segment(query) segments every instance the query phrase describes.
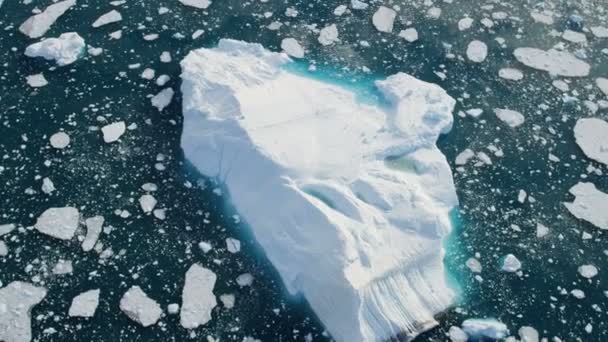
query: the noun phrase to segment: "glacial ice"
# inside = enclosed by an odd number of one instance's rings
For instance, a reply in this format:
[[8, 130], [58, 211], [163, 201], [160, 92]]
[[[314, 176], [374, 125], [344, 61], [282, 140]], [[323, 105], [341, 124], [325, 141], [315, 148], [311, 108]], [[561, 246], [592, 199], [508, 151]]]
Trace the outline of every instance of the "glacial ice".
[[[399, 335], [414, 336], [436, 324], [433, 316], [447, 308], [457, 295], [448, 285], [444, 268], [442, 242], [451, 229], [449, 211], [458, 204], [449, 164], [435, 144], [439, 135], [451, 130], [454, 100], [439, 87], [400, 73], [374, 83], [377, 90], [388, 104], [363, 104], [352, 90], [288, 71], [282, 67], [292, 62], [286, 54], [269, 52], [260, 45], [222, 39], [216, 48], [194, 50], [181, 62], [184, 123], [182, 145], [186, 157], [203, 174], [217, 179], [226, 186], [231, 203], [245, 220], [292, 294], [302, 293], [336, 341], [380, 341]], [[399, 170], [385, 161], [392, 158], [404, 158], [413, 168]], [[252, 277], [246, 282], [242, 274], [236, 282], [243, 286], [251, 283]]]
[[85, 46], [86, 46], [84, 39], [74, 32], [62, 33], [58, 38], [49, 38], [37, 43], [32, 44], [27, 47], [24, 54], [29, 57], [42, 57], [48, 60], [55, 60], [58, 66], [64, 66], [75, 62], [79, 57], [83, 55]]
[[30, 17], [20, 25], [19, 30], [24, 34], [32, 38], [37, 38], [42, 37], [59, 18], [61, 16], [69, 9], [76, 4], [76, 0], [65, 0], [50, 5], [43, 11]]

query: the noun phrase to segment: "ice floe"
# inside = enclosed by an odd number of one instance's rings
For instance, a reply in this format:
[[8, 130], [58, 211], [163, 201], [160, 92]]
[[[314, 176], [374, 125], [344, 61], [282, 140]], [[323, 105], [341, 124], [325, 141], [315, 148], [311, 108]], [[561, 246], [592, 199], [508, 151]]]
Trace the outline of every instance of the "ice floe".
[[495, 114], [498, 118], [509, 126], [514, 128], [519, 126], [525, 122], [525, 117], [520, 113], [516, 111], [508, 109], [501, 109], [499, 108], [494, 110]]
[[117, 22], [122, 21], [122, 16], [119, 11], [114, 10], [112, 10], [100, 16], [92, 25], [92, 27], [96, 28], [109, 24]]
[[601, 229], [608, 229], [608, 194], [605, 193], [597, 189], [593, 183], [585, 182], [580, 182], [570, 188], [569, 192], [576, 197], [573, 202], [565, 202], [564, 204], [571, 214], [578, 218], [586, 221]]
[[69, 240], [73, 237], [78, 227], [79, 219], [79, 213], [77, 209], [73, 207], [62, 207], [60, 208], [50, 208], [44, 211], [38, 218], [35, 225], [35, 229], [42, 233], [58, 239]]
[[84, 251], [88, 251], [92, 250], [96, 243], [101, 233], [104, 220], [104, 216], [95, 216], [85, 220], [85, 223], [87, 230], [85, 238], [81, 246]]
[[281, 42], [281, 48], [289, 55], [296, 58], [303, 58], [305, 53], [303, 48], [296, 39], [292, 38], [284, 38]]
[[594, 265], [586, 264], [587, 265], [582, 265], [578, 267], [578, 272], [581, 276], [585, 278], [590, 279], [594, 277], [599, 273], [598, 269]]
[[32, 339], [31, 326], [31, 319], [30, 315], [32, 307], [41, 302], [45, 297], [47, 293], [47, 289], [27, 283], [19, 281], [15, 281], [0, 289], [0, 341], [11, 342], [28, 342]]
[[64, 132], [58, 132], [54, 134], [50, 137], [49, 141], [52, 147], [58, 149], [63, 149], [67, 147], [70, 143], [70, 139], [69, 135]]
[[487, 45], [483, 42], [478, 40], [473, 40], [468, 44], [466, 52], [467, 58], [471, 61], [476, 63], [480, 63], [484, 61], [487, 57], [488, 51]]
[[85, 47], [85, 40], [77, 34], [79, 33], [71, 32], [61, 34], [58, 38], [49, 38], [37, 43], [32, 44], [27, 47], [24, 54], [29, 57], [41, 57], [47, 60], [55, 60], [58, 66], [64, 66], [74, 63], [79, 57], [83, 55]]
[[93, 317], [95, 313], [99, 303], [100, 289], [94, 289], [82, 293], [73, 298], [71, 305], [67, 314], [72, 317]]
[[372, 17], [372, 22], [376, 29], [381, 32], [385, 32], [389, 33], [392, 32], [395, 18], [397, 14], [395, 10], [388, 8], [384, 6], [380, 6], [377, 10]]
[[139, 286], [133, 286], [124, 294], [120, 301], [120, 308], [129, 318], [145, 327], [153, 325], [160, 319], [162, 312], [160, 305], [155, 301], [147, 296]]
[[20, 25], [19, 30], [24, 34], [32, 38], [37, 38], [42, 37], [59, 18], [61, 16], [69, 9], [76, 4], [76, 0], [65, 0], [50, 5], [43, 11], [30, 17]]
[[180, 324], [185, 328], [190, 329], [194, 329], [201, 325], [205, 324], [211, 320], [211, 314], [213, 309], [217, 305], [217, 301], [213, 291], [217, 277], [214, 272], [197, 264], [193, 264], [188, 270], [186, 274], [184, 287], [182, 293], [182, 304], [180, 314]]
[[584, 118], [578, 120], [574, 128], [574, 133], [577, 144], [588, 158], [595, 160], [608, 166], [608, 122], [598, 118]]
[[514, 49], [514, 55], [518, 61], [529, 67], [540, 70], [546, 71], [553, 75], [568, 77], [583, 77], [588, 75], [590, 71], [590, 65], [587, 63], [577, 58], [569, 52], [552, 49], [547, 51], [535, 48], [526, 47]]
[[166, 88], [162, 90], [157, 94], [151, 98], [151, 102], [153, 106], [157, 108], [159, 111], [163, 111], [171, 102], [174, 94], [174, 92], [172, 88]]
[[42, 73], [38, 74], [36, 74], [27, 76], [26, 79], [27, 82], [30, 87], [35, 88], [43, 87], [49, 84], [48, 83], [48, 82]]
[[495, 340], [499, 340], [505, 338], [509, 332], [507, 326], [503, 323], [493, 319], [466, 319], [462, 324], [462, 329], [466, 332], [468, 336], [475, 338], [487, 338]]
[[[401, 73], [375, 83], [377, 90], [390, 103], [389, 108], [360, 103], [354, 93], [340, 86], [293, 73], [281, 67], [291, 61], [285, 54], [269, 52], [260, 45], [222, 39], [216, 48], [194, 50], [181, 62], [184, 123], [182, 144], [186, 157], [202, 173], [226, 184], [232, 203], [246, 221], [291, 293], [302, 293], [336, 340], [357, 342], [389, 339], [400, 333], [413, 336], [435, 325], [434, 315], [447, 308], [456, 297], [444, 276], [442, 239], [452, 230], [448, 212], [458, 204], [449, 164], [435, 144], [439, 135], [451, 130], [454, 101], [439, 87]], [[405, 158], [415, 167], [415, 172], [389, 168], [384, 160], [389, 157]], [[242, 286], [250, 286], [253, 276], [240, 275], [236, 282]], [[257, 99], [272, 93], [273, 98], [261, 103]]]
[[178, 1], [184, 5], [200, 9], [204, 9], [208, 8], [211, 4], [212, 2], [209, 0], [180, 0]]
[[338, 41], [338, 39], [339, 33], [336, 25], [332, 23], [332, 25], [327, 26], [322, 29], [321, 30], [318, 37], [318, 41], [323, 45], [331, 45]]
[[126, 130], [126, 125], [124, 121], [119, 121], [102, 127], [102, 131], [104, 142], [109, 143], [117, 141], [124, 133]]
[[507, 254], [503, 259], [502, 263], [501, 270], [505, 272], [516, 272], [521, 269], [521, 263], [517, 257], [512, 254]]

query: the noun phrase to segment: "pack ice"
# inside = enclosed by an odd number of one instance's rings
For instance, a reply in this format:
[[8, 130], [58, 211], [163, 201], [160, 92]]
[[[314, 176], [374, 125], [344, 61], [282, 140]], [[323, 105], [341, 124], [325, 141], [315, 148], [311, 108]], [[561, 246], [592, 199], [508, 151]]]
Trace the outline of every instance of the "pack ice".
[[231, 202], [247, 222], [290, 292], [303, 294], [336, 341], [382, 341], [397, 336], [413, 336], [437, 324], [432, 316], [449, 307], [456, 293], [448, 286], [444, 268], [442, 242], [451, 229], [448, 212], [458, 204], [451, 172], [445, 158], [435, 144], [439, 135], [451, 129], [454, 100], [439, 87], [400, 73], [374, 83], [378, 93], [388, 101], [387, 105], [364, 104], [351, 89], [288, 71], [284, 66], [293, 63], [286, 54], [267, 51], [260, 45], [222, 39], [216, 48], [194, 50], [181, 62], [184, 124], [182, 146], [189, 161], [203, 174], [218, 179], [226, 186]]

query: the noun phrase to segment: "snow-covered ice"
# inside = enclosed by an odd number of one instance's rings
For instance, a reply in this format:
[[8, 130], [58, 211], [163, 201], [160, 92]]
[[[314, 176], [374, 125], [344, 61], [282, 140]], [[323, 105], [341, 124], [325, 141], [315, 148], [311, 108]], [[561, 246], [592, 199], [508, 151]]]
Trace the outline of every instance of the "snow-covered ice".
[[587, 157], [602, 163], [608, 166], [608, 122], [598, 118], [583, 118], [578, 120], [574, 128], [575, 141]]
[[467, 58], [471, 61], [476, 63], [480, 63], [484, 61], [487, 57], [488, 51], [487, 45], [483, 42], [478, 40], [473, 40], [468, 44], [466, 52]]
[[32, 44], [27, 47], [24, 54], [29, 57], [42, 57], [48, 60], [55, 60], [58, 66], [64, 66], [74, 63], [79, 57], [83, 55], [86, 45], [84, 39], [77, 33], [71, 32], [61, 34], [58, 38], [49, 38], [37, 43]]
[[76, 0], [65, 0], [50, 5], [43, 11], [30, 17], [20, 25], [19, 30], [24, 34], [32, 38], [37, 38], [42, 37], [59, 18], [61, 16], [69, 9], [76, 4]]
[[373, 24], [378, 31], [390, 33], [393, 29], [394, 21], [397, 15], [396, 11], [390, 8], [384, 6], [380, 6], [374, 14], [373, 13], [372, 20]]
[[[434, 315], [446, 309], [455, 298], [455, 292], [448, 286], [444, 270], [442, 241], [452, 228], [448, 212], [458, 204], [449, 164], [435, 144], [439, 135], [450, 131], [453, 121], [451, 112], [455, 103], [441, 88], [401, 73], [375, 83], [377, 90], [391, 105], [381, 106], [361, 103], [349, 89], [286, 71], [282, 66], [292, 62], [286, 55], [267, 51], [260, 45], [222, 39], [217, 48], [194, 50], [181, 62], [184, 124], [182, 143], [186, 158], [202, 173], [223, 182], [229, 191], [231, 201], [249, 226], [291, 293], [302, 293], [336, 340], [353, 342], [383, 340], [401, 334], [413, 336], [435, 325]], [[415, 171], [389, 168], [384, 161], [389, 157], [402, 157], [415, 166]], [[260, 102], [268, 94], [274, 94], [272, 100]], [[242, 274], [236, 282], [246, 285]]]
[[564, 204], [571, 214], [578, 218], [586, 221], [601, 229], [608, 229], [608, 194], [605, 193], [597, 189], [593, 183], [585, 182], [580, 182], [570, 188], [569, 192], [576, 197], [573, 202], [565, 202]]
[[156, 324], [162, 314], [162, 310], [159, 304], [155, 301], [147, 296], [139, 286], [132, 286], [123, 296], [120, 301], [120, 308], [129, 318], [145, 327]]
[[73, 237], [75, 232], [78, 227], [79, 219], [79, 213], [77, 209], [73, 207], [63, 207], [59, 208], [50, 208], [46, 210], [39, 216], [35, 225], [35, 229], [42, 233], [58, 239], [69, 240]]
[[109, 143], [117, 141], [124, 133], [126, 130], [126, 125], [124, 121], [119, 121], [102, 127], [102, 131], [104, 142]]
[[217, 305], [217, 301], [213, 291], [217, 277], [214, 272], [197, 264], [193, 264], [188, 270], [185, 277], [185, 284], [182, 293], [182, 304], [180, 314], [180, 324], [185, 328], [190, 329], [194, 329], [201, 325], [205, 324], [211, 320], [211, 314], [213, 309]]
[[122, 16], [119, 11], [114, 10], [112, 10], [100, 16], [92, 25], [92, 27], [96, 28], [109, 24], [121, 21], [122, 20]]
[[32, 307], [38, 304], [45, 298], [47, 291], [45, 288], [35, 286], [31, 284], [19, 281], [15, 281], [0, 289], [0, 341], [11, 342], [28, 342], [32, 339], [30, 314]]
[[71, 305], [67, 314], [72, 317], [93, 317], [95, 313], [99, 303], [100, 289], [94, 289], [82, 293], [73, 298]]
[[519, 126], [525, 122], [525, 117], [520, 113], [516, 111], [508, 109], [502, 109], [498, 108], [494, 110], [495, 114], [498, 118], [509, 126], [514, 128]]
[[503, 323], [493, 319], [466, 319], [462, 324], [462, 329], [471, 337], [481, 338], [483, 337], [495, 340], [499, 340], [505, 338], [509, 332], [507, 326]]
[[588, 75], [590, 71], [590, 65], [587, 63], [577, 58], [572, 54], [566, 51], [560, 51], [553, 49], [547, 51], [536, 48], [525, 47], [515, 49], [514, 55], [518, 61], [529, 67], [540, 70], [546, 71], [553, 75], [568, 77], [583, 77]]

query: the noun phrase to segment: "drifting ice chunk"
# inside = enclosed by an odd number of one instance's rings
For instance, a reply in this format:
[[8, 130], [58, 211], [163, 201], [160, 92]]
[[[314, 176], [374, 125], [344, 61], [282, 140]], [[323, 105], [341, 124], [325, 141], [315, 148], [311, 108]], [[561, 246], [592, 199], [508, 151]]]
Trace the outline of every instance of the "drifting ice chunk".
[[518, 331], [519, 337], [520, 335], [521, 342], [539, 342], [540, 340], [538, 331], [534, 328], [529, 326], [522, 326]]
[[62, 260], [60, 259], [55, 265], [52, 270], [52, 273], [56, 275], [70, 274], [73, 272], [73, 268], [72, 261], [66, 260]]
[[478, 40], [475, 40], [470, 42], [467, 48], [466, 53], [469, 60], [476, 63], [480, 63], [484, 61], [487, 57], [488, 51], [487, 45], [483, 42]]
[[499, 77], [509, 80], [518, 81], [524, 78], [523, 74], [520, 70], [512, 68], [504, 68], [499, 70]]
[[589, 222], [600, 229], [608, 229], [608, 194], [602, 192], [597, 189], [593, 183], [580, 182], [569, 190], [570, 193], [576, 196], [574, 202], [569, 203], [565, 202], [564, 204], [571, 214], [578, 218]]
[[0, 226], [0, 236], [2, 236], [8, 234], [13, 231], [16, 227], [16, 225], [14, 224], [3, 224], [1, 225]]
[[[289, 72], [281, 66], [291, 62], [285, 54], [269, 52], [260, 45], [222, 39], [217, 48], [194, 50], [181, 62], [184, 123], [182, 146], [189, 161], [201, 172], [224, 182], [233, 204], [246, 221], [291, 293], [302, 293], [336, 340], [353, 342], [386, 340], [399, 334], [413, 336], [435, 325], [434, 315], [447, 308], [456, 296], [445, 278], [442, 242], [451, 229], [449, 211], [458, 204], [449, 164], [435, 144], [439, 135], [451, 129], [454, 100], [436, 85], [423, 82], [405, 74], [397, 74], [375, 84], [378, 91], [391, 105], [377, 106], [360, 103], [354, 93], [337, 85]], [[407, 159], [416, 170], [399, 170], [388, 166], [384, 159], [395, 156]], [[246, 286], [253, 278], [242, 275], [236, 280], [239, 285]], [[273, 94], [272, 101], [258, 101], [266, 94]]]
[[47, 292], [44, 288], [35, 286], [25, 282], [15, 281], [3, 288], [0, 288], [0, 341], [13, 342], [27, 342], [32, 339], [30, 315], [31, 308], [43, 300]]
[[388, 8], [384, 6], [380, 6], [373, 16], [372, 19], [373, 24], [378, 31], [390, 33], [393, 29], [394, 21], [397, 15], [395, 10]]
[[211, 0], [179, 0], [180, 3], [187, 6], [194, 7], [200, 9], [204, 9], [208, 8], [211, 4]]
[[104, 142], [109, 143], [117, 141], [124, 133], [126, 129], [126, 126], [123, 120], [119, 122], [116, 122], [102, 127], [102, 131]]
[[143, 195], [139, 198], [140, 207], [144, 213], [149, 213], [153, 210], [157, 203], [157, 201], [152, 195], [147, 194]]
[[318, 39], [319, 42], [323, 45], [331, 45], [336, 42], [338, 41], [338, 37], [339, 33], [338, 32], [336, 24], [332, 24], [321, 29]]
[[590, 65], [571, 54], [565, 51], [559, 51], [552, 49], [546, 51], [535, 48], [518, 48], [513, 52], [517, 60], [527, 66], [536, 69], [546, 71], [553, 75], [568, 77], [583, 77], [588, 75], [590, 71]]
[[504, 257], [502, 267], [501, 265], [501, 270], [505, 272], [515, 272], [521, 269], [521, 263], [517, 257], [516, 258], [513, 254], [509, 254]]
[[409, 28], [405, 30], [402, 30], [399, 34], [399, 36], [403, 38], [407, 41], [411, 43], [417, 41], [419, 37], [418, 32], [415, 28]]
[[151, 102], [154, 107], [155, 107], [161, 112], [171, 103], [174, 93], [173, 89], [171, 88], [166, 88], [159, 92], [158, 94], [151, 98]]
[[511, 127], [514, 128], [519, 126], [525, 122], [525, 117], [520, 113], [516, 111], [508, 109], [495, 109], [494, 111], [497, 117]]
[[65, 207], [61, 208], [50, 208], [43, 212], [35, 224], [35, 229], [44, 234], [63, 240], [70, 240], [78, 227], [79, 213], [77, 209], [72, 207]]
[[68, 65], [76, 61], [84, 53], [85, 43], [84, 39], [74, 32], [62, 33], [58, 38], [49, 38], [37, 43], [32, 44], [27, 47], [24, 54], [29, 57], [42, 57], [48, 60], [55, 60], [58, 66], [63, 66]]
[[92, 25], [92, 27], [97, 28], [111, 23], [118, 22], [122, 20], [122, 16], [119, 12], [115, 10], [111, 10], [111, 11], [99, 17]]
[[504, 338], [508, 335], [509, 332], [506, 325], [498, 321], [491, 319], [466, 319], [462, 324], [462, 328], [470, 337], [479, 338], [483, 337], [492, 339], [497, 340]]
[[456, 326], [451, 326], [448, 333], [450, 338], [450, 342], [467, 342], [468, 340], [468, 335], [460, 328]]
[[36, 74], [25, 77], [29, 86], [34, 88], [43, 87], [47, 85], [48, 85], [48, 81], [47, 81], [42, 73], [38, 74]]
[[589, 279], [594, 277], [598, 274], [598, 270], [595, 266], [591, 265], [583, 265], [578, 268], [578, 270], [579, 274], [585, 278]]
[[69, 144], [70, 143], [70, 139], [69, 135], [63, 132], [59, 132], [52, 135], [49, 140], [52, 147], [58, 149], [62, 149], [66, 148]]
[[133, 286], [122, 296], [120, 303], [120, 309], [131, 319], [145, 327], [156, 324], [162, 313], [162, 309], [158, 303], [147, 296], [139, 286]]
[[76, 0], [66, 0], [55, 3], [49, 6], [42, 12], [32, 16], [25, 21], [19, 28], [20, 31], [31, 38], [38, 38], [43, 36], [48, 31], [55, 21], [69, 9], [76, 4]]
[[598, 118], [586, 118], [578, 120], [574, 128], [574, 134], [578, 145], [585, 154], [588, 157], [604, 164], [608, 166], [608, 122]]
[[4, 257], [4, 256], [8, 255], [9, 251], [7, 246], [5, 242], [1, 240], [0, 241], [0, 257]]
[[95, 245], [98, 239], [101, 232], [104, 221], [104, 216], [96, 216], [91, 218], [86, 219], [85, 222], [87, 228], [87, 232], [84, 240], [82, 244], [82, 249], [85, 251], [90, 251]]
[[185, 283], [182, 294], [182, 304], [180, 314], [180, 324], [187, 329], [194, 329], [201, 325], [205, 324], [211, 320], [211, 313], [213, 309], [217, 304], [216, 298], [213, 292], [216, 280], [216, 275], [210, 270], [196, 264], [193, 264], [186, 273]]
[[296, 58], [303, 58], [304, 56], [304, 50], [297, 40], [293, 38], [286, 38], [282, 40], [281, 44], [281, 48], [289, 55]]
[[93, 317], [98, 306], [99, 301], [100, 289], [95, 289], [84, 292], [73, 298], [68, 314], [72, 317]]
[[596, 84], [599, 89], [607, 96], [608, 96], [608, 79], [600, 77], [596, 79]]

